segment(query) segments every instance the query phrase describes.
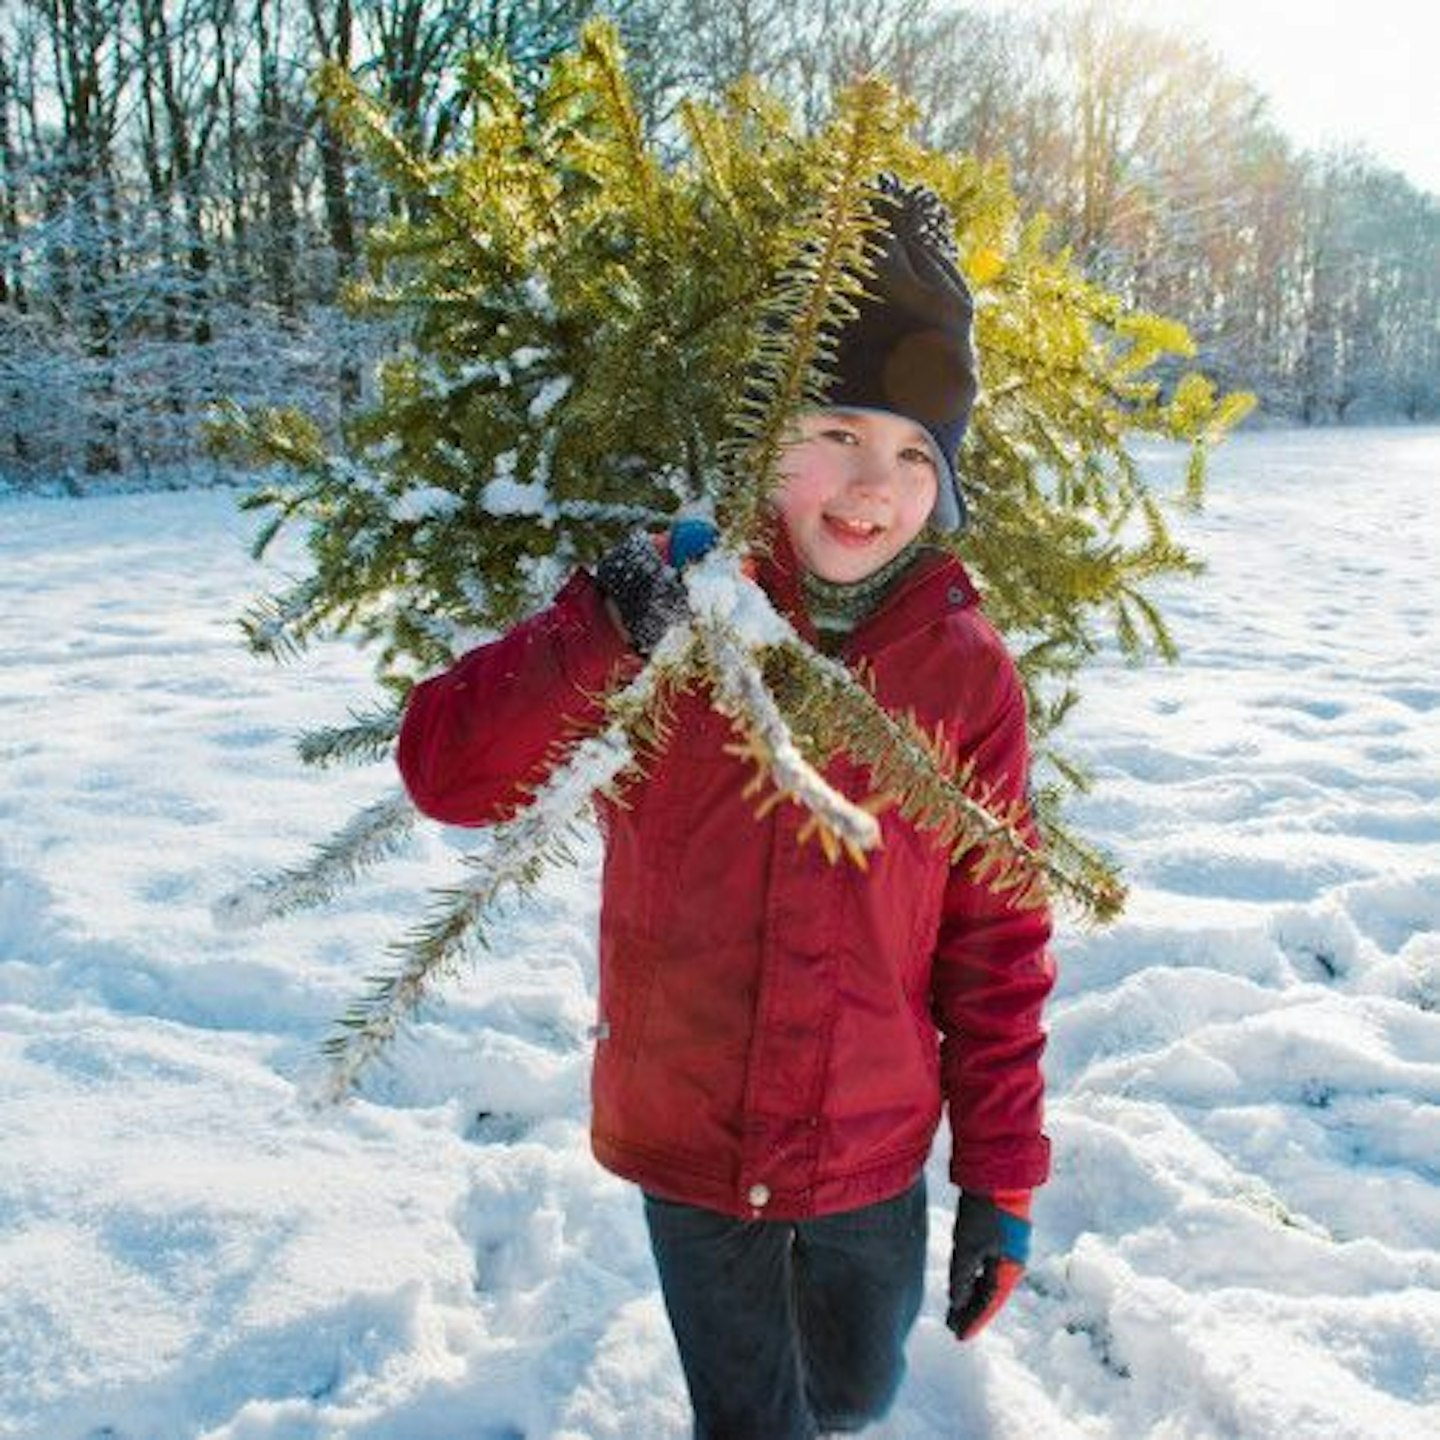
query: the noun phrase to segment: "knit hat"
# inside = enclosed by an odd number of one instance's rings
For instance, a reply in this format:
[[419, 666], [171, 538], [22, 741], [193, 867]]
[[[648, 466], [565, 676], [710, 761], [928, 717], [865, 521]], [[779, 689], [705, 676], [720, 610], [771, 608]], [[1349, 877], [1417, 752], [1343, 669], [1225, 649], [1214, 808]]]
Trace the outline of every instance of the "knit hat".
[[886, 411], [918, 422], [930, 435], [942, 465], [933, 522], [941, 530], [959, 530], [965, 525], [966, 508], [955, 470], [955, 456], [966, 429], [978, 389], [978, 366], [973, 344], [973, 300], [956, 264], [953, 217], [933, 191], [922, 185], [906, 186], [890, 173], [877, 177], [873, 207], [882, 224], [870, 236], [871, 276], [864, 281], [865, 293], [856, 298], [857, 313], [834, 334], [834, 357], [822, 366], [825, 404], [835, 407]]

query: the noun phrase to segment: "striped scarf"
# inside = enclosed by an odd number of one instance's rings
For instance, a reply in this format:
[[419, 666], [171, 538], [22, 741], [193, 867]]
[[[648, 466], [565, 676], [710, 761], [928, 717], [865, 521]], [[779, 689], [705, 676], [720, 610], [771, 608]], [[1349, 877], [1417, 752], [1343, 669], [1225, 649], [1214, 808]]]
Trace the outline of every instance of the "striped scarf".
[[918, 537], [875, 572], [853, 583], [830, 582], [807, 571], [801, 572], [801, 588], [808, 613], [819, 635], [820, 647], [825, 653], [836, 654], [854, 629], [879, 608], [885, 597], [918, 557], [921, 548]]

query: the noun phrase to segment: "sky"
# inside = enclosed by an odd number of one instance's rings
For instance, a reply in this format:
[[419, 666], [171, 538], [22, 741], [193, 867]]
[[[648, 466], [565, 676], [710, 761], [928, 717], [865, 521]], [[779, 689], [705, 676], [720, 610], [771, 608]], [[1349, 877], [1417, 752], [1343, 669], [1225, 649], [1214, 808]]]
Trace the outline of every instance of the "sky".
[[[1435, 78], [1440, 59], [1440, 7], [1431, 0], [1366, 0], [1360, 4], [1330, 0], [1149, 0], [1134, 13], [1205, 41], [1270, 97], [1272, 114], [1279, 127], [1304, 148], [1316, 148], [1333, 141], [1365, 143], [1380, 162], [1403, 173], [1419, 187], [1440, 196], [1440, 85]], [[984, 8], [1039, 10], [1051, 8], [1045, 0], [981, 0]]]

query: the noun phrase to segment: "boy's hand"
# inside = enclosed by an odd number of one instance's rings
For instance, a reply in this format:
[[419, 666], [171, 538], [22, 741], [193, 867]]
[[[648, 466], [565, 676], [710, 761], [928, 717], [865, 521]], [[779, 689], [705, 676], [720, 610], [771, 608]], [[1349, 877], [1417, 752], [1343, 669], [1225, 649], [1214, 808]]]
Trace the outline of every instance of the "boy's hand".
[[707, 520], [689, 519], [677, 522], [661, 541], [641, 531], [633, 532], [602, 557], [596, 569], [596, 581], [609, 600], [635, 651], [649, 656], [671, 625], [689, 615], [687, 592], [676, 571], [705, 554], [715, 543], [719, 533]]
[[976, 1335], [1001, 1309], [1023, 1274], [1028, 1257], [1031, 1228], [1029, 1217], [1031, 1195], [1029, 1191], [1008, 1191], [987, 1195], [966, 1192], [961, 1195], [956, 1216], [950, 1275], [949, 1306], [945, 1322], [961, 1341]]

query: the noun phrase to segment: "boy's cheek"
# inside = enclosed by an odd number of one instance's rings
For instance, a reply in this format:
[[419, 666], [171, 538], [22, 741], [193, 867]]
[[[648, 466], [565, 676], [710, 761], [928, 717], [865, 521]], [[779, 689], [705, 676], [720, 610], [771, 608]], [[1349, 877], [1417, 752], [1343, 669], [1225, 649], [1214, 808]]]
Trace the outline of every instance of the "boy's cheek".
[[821, 509], [826, 485], [813, 474], [805, 471], [788, 473], [781, 471], [781, 483], [776, 492], [776, 505], [782, 517], [789, 526], [811, 514], [817, 513]]
[[798, 552], [803, 545], [805, 538], [803, 518], [793, 507], [789, 507], [782, 503], [777, 507], [780, 519], [791, 547]]

